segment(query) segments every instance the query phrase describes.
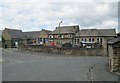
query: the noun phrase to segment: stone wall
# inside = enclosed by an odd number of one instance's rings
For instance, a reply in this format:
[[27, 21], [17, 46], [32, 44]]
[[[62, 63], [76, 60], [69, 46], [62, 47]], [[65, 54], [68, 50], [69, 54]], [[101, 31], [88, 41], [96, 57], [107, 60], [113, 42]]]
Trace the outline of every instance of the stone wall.
[[104, 53], [102, 48], [60, 48], [48, 46], [36, 45], [21, 45], [20, 44], [19, 49], [24, 50], [32, 51], [41, 52], [49, 53], [58, 54], [68, 55], [81, 56], [104, 56]]
[[108, 52], [109, 56], [109, 68], [111, 72], [115, 72], [120, 71], [120, 47], [113, 48], [113, 46], [111, 45], [109, 45], [109, 50], [108, 48], [109, 52], [108, 50], [109, 54]]

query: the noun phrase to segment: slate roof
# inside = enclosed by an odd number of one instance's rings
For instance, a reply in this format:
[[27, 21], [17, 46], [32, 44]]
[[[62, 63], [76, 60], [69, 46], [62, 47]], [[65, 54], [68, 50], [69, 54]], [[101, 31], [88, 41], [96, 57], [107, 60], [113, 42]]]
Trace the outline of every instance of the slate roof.
[[5, 32], [6, 30], [12, 38], [25, 38], [24, 34], [23, 34], [22, 30], [15, 29], [11, 29], [5, 28]]
[[83, 29], [81, 30], [74, 35], [78, 36], [116, 36], [116, 34], [115, 29]]
[[40, 31], [44, 31], [47, 35], [48, 34], [52, 31], [43, 29]]
[[73, 33], [77, 33], [75, 32], [79, 31], [79, 25], [76, 25], [72, 26], [64, 26], [58, 27], [53, 31], [50, 33], [48, 34], [59, 34], [59, 30], [60, 30], [60, 34], [64, 34]]
[[29, 32], [23, 32], [26, 38], [28, 38], [32, 39], [37, 38], [40, 34], [41, 31], [33, 31]]
[[36, 31], [24, 32], [24, 34], [26, 37], [27, 38], [34, 39], [40, 36], [41, 31], [45, 31], [46, 34], [49, 34], [51, 31], [43, 29], [40, 31]]
[[120, 38], [115, 38], [111, 40], [107, 43], [110, 44], [114, 44], [118, 42], [120, 42]]

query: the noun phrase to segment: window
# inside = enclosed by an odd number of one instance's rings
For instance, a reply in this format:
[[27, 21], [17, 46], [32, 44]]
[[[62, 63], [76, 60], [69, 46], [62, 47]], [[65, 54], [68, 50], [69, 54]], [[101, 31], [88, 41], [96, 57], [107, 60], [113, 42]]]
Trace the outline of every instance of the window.
[[102, 42], [102, 38], [100, 38], [100, 42]]
[[94, 42], [94, 38], [92, 38], [92, 42]]
[[89, 42], [91, 42], [91, 38], [89, 38]]
[[83, 41], [83, 37], [82, 40], [80, 41]]
[[45, 38], [43, 38], [43, 42], [45, 45]]
[[82, 38], [82, 41], [85, 42], [86, 42], [86, 38]]
[[77, 44], [79, 44], [79, 39], [77, 39]]
[[86, 38], [84, 38], [85, 43], [86, 42]]
[[89, 42], [94, 42], [94, 38], [89, 38]]
[[72, 37], [72, 35], [69, 35], [69, 37]]
[[62, 37], [61, 33], [60, 36], [61, 37]]
[[42, 42], [42, 38], [38, 38], [38, 43]]
[[97, 42], [99, 42], [99, 38], [97, 38]]
[[75, 40], [75, 45], [76, 43], [76, 38]]
[[100, 42], [102, 45], [102, 38], [100, 38]]
[[53, 38], [53, 35], [50, 35], [49, 38]]

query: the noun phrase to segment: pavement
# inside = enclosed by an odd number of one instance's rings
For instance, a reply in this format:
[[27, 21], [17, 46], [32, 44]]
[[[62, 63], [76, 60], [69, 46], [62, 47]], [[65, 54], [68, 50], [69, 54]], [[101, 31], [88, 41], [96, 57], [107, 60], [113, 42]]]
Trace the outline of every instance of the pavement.
[[20, 51], [15, 49], [3, 49], [2, 52], [2, 60], [3, 58], [2, 67], [2, 80], [5, 81], [118, 81], [118, 76], [115, 74], [110, 72], [108, 69], [107, 62], [108, 64], [108, 57], [94, 56], [78, 56], [72, 57], [74, 56], [68, 56], [56, 54], [43, 53], [39, 52]]

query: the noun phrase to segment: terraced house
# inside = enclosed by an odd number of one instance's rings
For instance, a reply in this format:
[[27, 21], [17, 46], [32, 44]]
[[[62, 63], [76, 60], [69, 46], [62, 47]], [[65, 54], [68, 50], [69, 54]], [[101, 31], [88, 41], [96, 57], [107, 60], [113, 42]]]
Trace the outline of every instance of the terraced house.
[[36, 31], [22, 32], [22, 30], [14, 29], [5, 28], [3, 31], [2, 36], [4, 40], [2, 43], [3, 43], [3, 47], [12, 48], [17, 48], [18, 47], [20, 43], [27, 45], [35, 45], [46, 44], [47, 46], [48, 42], [48, 33], [52, 32], [51, 31], [43, 29], [40, 31]]
[[106, 56], [107, 54], [107, 48], [108, 50], [107, 44], [108, 40], [112, 39], [112, 38], [116, 37], [116, 33], [115, 29], [83, 29], [81, 30], [75, 34], [74, 40], [74, 44], [78, 46], [82, 44], [82, 46], [89, 48], [94, 48], [96, 46], [101, 45], [99, 46], [103, 47], [105, 54]]
[[23, 42], [25, 43], [24, 44], [37, 45], [46, 44], [47, 46], [48, 42], [48, 35], [51, 31], [43, 29], [40, 31], [34, 31], [28, 32], [24, 32], [24, 34], [27, 40]]
[[40, 31], [30, 31], [28, 32], [23, 32], [26, 38], [27, 39], [22, 42], [26, 45], [30, 44], [28, 45], [36, 45], [40, 43], [36, 40], [38, 39], [40, 35]]
[[79, 31], [79, 25], [76, 25], [72, 26], [68, 26], [56, 27], [56, 29], [50, 33], [49, 34], [49, 45], [54, 46], [60, 46], [65, 43], [69, 43], [73, 44], [73, 38], [75, 34]]
[[23, 34], [22, 30], [12, 29], [5, 28], [3, 31], [2, 36], [3, 37], [5, 41], [3, 43], [3, 47], [12, 48], [18, 47], [18, 45], [21, 41], [21, 40], [25, 38], [24, 34]]

